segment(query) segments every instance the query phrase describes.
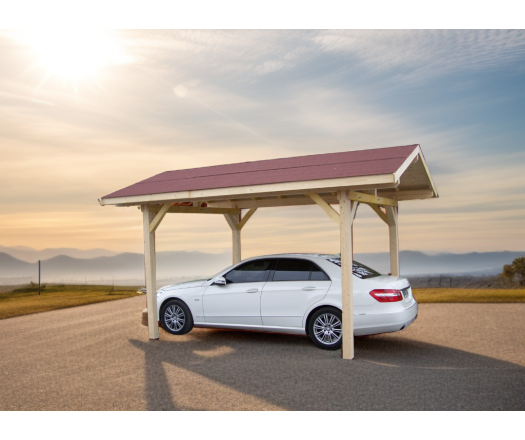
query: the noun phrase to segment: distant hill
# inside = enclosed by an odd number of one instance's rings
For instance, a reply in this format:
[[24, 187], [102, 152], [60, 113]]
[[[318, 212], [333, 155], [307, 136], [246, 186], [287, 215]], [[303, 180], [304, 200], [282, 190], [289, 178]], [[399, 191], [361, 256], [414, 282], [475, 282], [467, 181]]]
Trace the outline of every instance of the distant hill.
[[[85, 259], [75, 258], [63, 255], [53, 257], [41, 262], [42, 280], [48, 282], [59, 282], [63, 280], [73, 280], [84, 281], [85, 279], [93, 281], [105, 279], [144, 279], [144, 255], [137, 253], [122, 253], [114, 256]], [[158, 252], [157, 257], [157, 278], [169, 279], [211, 275], [230, 264], [231, 257], [229, 253], [216, 254], [196, 252]], [[0, 283], [6, 284], [14, 282], [7, 279], [28, 277], [35, 281], [38, 273], [37, 263], [30, 263], [19, 260], [5, 253], [0, 252]]]
[[28, 274], [34, 275], [37, 265], [23, 261], [21, 261], [5, 253], [0, 252], [0, 278], [7, 277], [19, 277], [28, 276]]
[[[460, 254], [450, 253], [441, 253], [434, 255], [430, 255], [417, 251], [400, 251], [400, 261], [401, 273], [404, 275], [451, 274], [462, 275], [495, 275], [501, 273], [503, 265], [511, 263], [516, 258], [525, 256], [525, 252], [504, 251], [500, 252], [484, 252], [480, 253], [476, 252]], [[355, 259], [378, 270], [383, 273], [389, 272], [389, 253], [370, 253], [368, 254], [358, 254], [354, 255]]]
[[114, 256], [120, 253], [119, 252], [98, 248], [85, 250], [72, 248], [49, 248], [38, 250], [28, 247], [22, 246], [8, 247], [0, 245], [0, 251], [5, 253], [20, 260], [31, 263], [40, 260], [45, 260], [62, 255], [77, 258], [95, 258], [103, 256]]
[[[511, 263], [516, 258], [525, 256], [525, 252], [514, 252], [510, 251], [496, 252], [471, 252], [464, 254], [456, 254], [445, 252], [434, 255], [428, 255], [422, 252], [416, 251], [401, 251], [399, 256], [400, 260], [401, 272], [404, 275], [433, 275], [438, 274], [475, 275], [479, 276], [484, 275], [496, 275], [500, 273], [504, 265]], [[390, 255], [385, 252], [384, 253], [368, 254], [357, 254], [353, 257], [362, 263], [373, 267], [383, 273], [390, 271]]]
[[[94, 258], [74, 258], [70, 256], [60, 255], [42, 261], [42, 280], [46, 282], [59, 282], [63, 280], [91, 281], [112, 279], [121, 280], [129, 279], [144, 280], [144, 254], [134, 253], [122, 253], [112, 256], [101, 256]], [[510, 264], [516, 257], [524, 256], [525, 252], [497, 252], [456, 254], [446, 253], [431, 255], [416, 251], [401, 251], [400, 256], [401, 271], [403, 275], [495, 275], [500, 272], [504, 264]], [[197, 252], [158, 252], [157, 257], [157, 279], [169, 279], [209, 276], [231, 264], [231, 254], [227, 252], [216, 254]], [[0, 284], [10, 284], [14, 278], [24, 278], [35, 280], [37, 275], [37, 264], [19, 260], [4, 252], [0, 252]], [[384, 253], [355, 254], [355, 259], [383, 273], [389, 273], [389, 253]]]

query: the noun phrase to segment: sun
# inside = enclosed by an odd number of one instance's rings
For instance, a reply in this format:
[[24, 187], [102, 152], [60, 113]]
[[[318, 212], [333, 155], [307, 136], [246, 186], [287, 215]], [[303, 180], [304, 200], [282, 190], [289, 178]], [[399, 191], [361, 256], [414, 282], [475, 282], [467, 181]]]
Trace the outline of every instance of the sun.
[[128, 60], [122, 51], [117, 38], [110, 31], [94, 30], [61, 30], [43, 29], [41, 30], [28, 30], [20, 31], [18, 39], [33, 49], [38, 57], [37, 65], [45, 67], [47, 76], [55, 75], [75, 81], [93, 78], [101, 69], [111, 65], [120, 64]]

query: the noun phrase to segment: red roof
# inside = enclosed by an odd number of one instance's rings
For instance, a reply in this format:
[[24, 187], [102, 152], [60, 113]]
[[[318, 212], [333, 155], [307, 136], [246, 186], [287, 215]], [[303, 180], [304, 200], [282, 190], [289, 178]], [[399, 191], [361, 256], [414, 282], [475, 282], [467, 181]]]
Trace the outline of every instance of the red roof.
[[126, 197], [153, 194], [244, 186], [351, 177], [395, 173], [403, 163], [418, 145], [414, 145], [313, 155], [221, 165], [182, 170], [167, 171], [154, 176], [107, 195], [102, 198]]

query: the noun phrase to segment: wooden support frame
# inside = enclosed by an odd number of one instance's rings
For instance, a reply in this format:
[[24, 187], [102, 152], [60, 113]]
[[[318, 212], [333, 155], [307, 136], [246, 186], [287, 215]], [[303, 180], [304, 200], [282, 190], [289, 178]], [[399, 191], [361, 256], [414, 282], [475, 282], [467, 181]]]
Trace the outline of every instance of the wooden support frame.
[[240, 220], [240, 214], [224, 214], [224, 216], [231, 229], [232, 233], [232, 264], [238, 264], [241, 260], [241, 231], [238, 227]]
[[236, 210], [240, 213], [232, 214], [224, 214], [224, 216], [231, 229], [232, 233], [232, 264], [238, 264], [241, 260], [241, 231], [247, 222], [255, 212], [256, 212], [257, 208], [252, 208], [241, 218], [240, 210]]
[[151, 211], [147, 205], [142, 205], [143, 219], [144, 252], [145, 262], [145, 276], [147, 295], [148, 325], [149, 339], [154, 340], [159, 339], [159, 332], [157, 306], [156, 287], [156, 261], [155, 238], [155, 232], [150, 231], [151, 225], [154, 219], [155, 213]]
[[[170, 206], [165, 213], [183, 213], [206, 214], [234, 214], [232, 215], [240, 214], [240, 209], [236, 208], [217, 208], [207, 207], [185, 206]], [[160, 212], [166, 204], [162, 205], [150, 205], [150, 210], [153, 212]]]
[[389, 231], [390, 264], [391, 275], [396, 276], [400, 276], [399, 251], [398, 226], [398, 207], [391, 207], [387, 206], [385, 208], [388, 221]]
[[372, 205], [389, 206], [398, 206], [398, 202], [396, 200], [369, 194], [361, 193], [362, 192], [349, 191], [349, 198], [350, 200]]
[[322, 198], [319, 194], [315, 193], [306, 193], [305, 196], [309, 197], [322, 208], [335, 223], [338, 224], [340, 223], [340, 216], [338, 212]]
[[375, 205], [367, 205], [372, 209], [373, 209], [380, 218], [381, 218], [388, 226], [389, 222], [387, 215], [383, 212], [379, 206]]
[[257, 208], [251, 208], [242, 218], [238, 224], [237, 227], [241, 231], [243, 227], [254, 213], [257, 211]]
[[[150, 233], [154, 233], [170, 207], [170, 204], [164, 204], [158, 212], [150, 223], [149, 230]], [[155, 211], [151, 211], [149, 212], [153, 212]]]
[[353, 262], [352, 224], [357, 207], [357, 203], [351, 200], [348, 191], [340, 191], [338, 195], [340, 208], [340, 235], [341, 257], [342, 309], [342, 328], [343, 332], [342, 347], [342, 359], [354, 359], [354, 330], [353, 307], [353, 274], [352, 270]]

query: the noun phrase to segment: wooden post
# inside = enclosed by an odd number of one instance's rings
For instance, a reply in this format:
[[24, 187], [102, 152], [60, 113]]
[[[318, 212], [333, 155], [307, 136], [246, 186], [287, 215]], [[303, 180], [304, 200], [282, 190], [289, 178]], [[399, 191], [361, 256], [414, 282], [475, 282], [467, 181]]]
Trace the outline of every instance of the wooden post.
[[241, 231], [239, 228], [239, 224], [241, 220], [241, 214], [224, 214], [225, 218], [229, 225], [231, 229], [232, 233], [232, 263], [235, 264], [239, 263], [241, 260]]
[[42, 261], [38, 260], [38, 288], [39, 296], [41, 293], [41, 262]]
[[342, 359], [353, 359], [354, 355], [353, 296], [353, 291], [352, 256], [353, 252], [351, 227], [353, 222], [353, 217], [355, 213], [356, 203], [350, 200], [348, 191], [339, 191], [338, 195], [340, 210], [340, 237], [342, 284], [342, 327], [343, 331], [342, 350]]
[[390, 269], [391, 275], [396, 276], [400, 276], [399, 253], [398, 226], [398, 207], [386, 206], [385, 208], [388, 221], [389, 231], [390, 264]]
[[155, 232], [150, 232], [150, 225], [154, 218], [155, 213], [149, 210], [149, 205], [142, 205], [143, 217], [144, 250], [145, 264], [145, 276], [147, 295], [148, 323], [149, 337], [150, 340], [155, 340], [159, 339], [159, 333], [157, 307], [156, 288], [156, 264], [155, 241]]

